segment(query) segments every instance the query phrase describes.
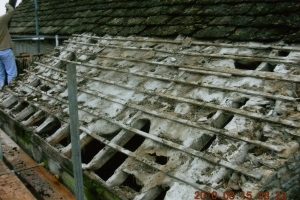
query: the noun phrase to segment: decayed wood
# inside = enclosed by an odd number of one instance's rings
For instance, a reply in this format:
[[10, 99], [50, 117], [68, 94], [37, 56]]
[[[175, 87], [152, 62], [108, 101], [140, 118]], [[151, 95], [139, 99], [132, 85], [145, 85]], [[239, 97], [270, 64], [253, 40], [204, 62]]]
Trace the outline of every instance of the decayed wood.
[[[181, 118], [174, 117], [170, 115], [162, 113], [158, 114], [154, 111], [149, 110], [131, 103], [126, 102], [122, 100], [119, 100], [115, 98], [106, 96], [101, 94], [97, 92], [96, 93], [88, 90], [83, 90], [79, 89], [79, 91], [95, 96], [111, 101], [136, 109], [155, 116], [157, 117], [161, 117], [180, 123], [191, 126], [193, 127], [207, 130], [236, 139], [257, 145], [258, 146], [279, 152], [280, 152], [287, 147], [278, 146], [277, 144], [277, 146], [259, 141], [253, 140], [251, 140], [245, 137], [237, 135], [233, 135], [226, 131], [219, 129], [206, 125], [200, 125], [196, 123], [181, 119]], [[64, 103], [67, 103], [64, 99], [56, 97], [55, 99]], [[64, 150], [66, 151], [71, 151], [70, 147], [69, 147]], [[37, 91], [38, 92], [40, 91], [32, 87], [32, 89]], [[51, 98], [55, 97], [45, 94], [46, 95]]]
[[[162, 93], [144, 90], [135, 88], [134, 90], [137, 91], [148, 94], [160, 96], [166, 98], [175, 100], [200, 106], [208, 107], [226, 111], [229, 112], [234, 113], [248, 117], [262, 120], [275, 123], [278, 123], [298, 128], [300, 128], [300, 123], [284, 119], [282, 119], [279, 117], [270, 117], [272, 116], [267, 117], [263, 115], [256, 113], [249, 112], [247, 111], [229, 107], [213, 104], [212, 103], [200, 102], [196, 100], [184, 98], [182, 97], [176, 97]], [[88, 79], [89, 79], [106, 83], [118, 86], [124, 88], [132, 90], [132, 88], [127, 86], [116, 83], [114, 81], [95, 79], [97, 78], [84, 77]], [[50, 67], [49, 66], [47, 67], [61, 72], [62, 73], [66, 73], [64, 71]], [[79, 77], [83, 77], [85, 76], [77, 76]]]
[[184, 71], [197, 73], [202, 74], [214, 75], [224, 77], [230, 78], [232, 75], [233, 74], [224, 73], [220, 72], [216, 72], [203, 70], [196, 70], [183, 68], [179, 68], [180, 71]]
[[177, 172], [173, 172], [164, 166], [158, 164], [154, 162], [147, 159], [145, 159], [141, 157], [135, 153], [128, 150], [114, 143], [109, 141], [102, 137], [90, 132], [89, 130], [83, 127], [80, 127], [81, 130], [88, 134], [92, 137], [101, 142], [105, 144], [116, 151], [118, 151], [128, 156], [133, 158], [138, 161], [155, 169], [162, 172], [167, 175], [179, 181], [187, 184], [196, 188], [197, 189], [202, 190], [207, 192], [211, 192], [215, 191], [219, 194], [217, 195], [222, 195], [225, 191], [222, 189], [214, 189], [206, 185], [202, 184], [196, 184], [195, 181]]
[[100, 57], [110, 59], [127, 60], [133, 62], [141, 62], [154, 65], [158, 65], [170, 67], [177, 67], [181, 69], [181, 70], [186, 69], [191, 69], [207, 71], [211, 71], [229, 74], [235, 75], [237, 76], [261, 78], [266, 79], [277, 80], [281, 80], [293, 82], [300, 82], [300, 76], [298, 75], [293, 75], [280, 73], [272, 72], [259, 71], [251, 70], [243, 70], [226, 67], [224, 68], [211, 68], [199, 66], [173, 64], [171, 64], [159, 62], [145, 61], [122, 57], [115, 57], [98, 55], [97, 57]]
[[65, 124], [60, 127], [62, 128], [60, 128], [53, 134], [47, 138], [46, 139], [46, 143], [47, 141], [50, 145], [54, 146], [55, 145], [65, 138], [70, 134], [69, 128], [69, 124]]
[[[0, 186], [1, 184], [0, 191], [0, 199], [7, 200], [34, 200], [36, 199], [32, 194], [26, 187], [19, 179], [16, 175], [12, 173], [10, 173], [6, 174], [0, 175]], [[2, 161], [0, 160], [1, 163], [0, 164], [1, 166]]]
[[[222, 110], [233, 113], [248, 117], [266, 121], [275, 123], [279, 123], [290, 126], [298, 128], [300, 128], [300, 123], [294, 121], [282, 119], [279, 117], [267, 117], [263, 115], [256, 113], [250, 112], [243, 110], [238, 109], [220, 105], [204, 102], [197, 101], [197, 100], [180, 97], [176, 97], [171, 95], [169, 95], [162, 93], [145, 90], [136, 88], [135, 91], [137, 91], [148, 94], [160, 96], [164, 98], [166, 98], [183, 102], [205, 107], [208, 107], [216, 109]], [[94, 78], [86, 77], [84, 78], [89, 79], [114, 85], [127, 89], [131, 89], [132, 90], [133, 89], [124, 85], [118, 84], [113, 81], [103, 80], [98, 79]]]
[[[4, 152], [4, 156], [6, 160], [12, 167], [15, 171], [18, 171], [24, 181], [31, 185], [33, 190], [35, 190], [39, 195], [39, 191], [44, 190], [46, 195], [40, 197], [46, 200], [58, 199], [67, 200], [75, 200], [75, 198], [69, 190], [68, 190], [55, 178], [44, 168], [40, 166], [28, 155], [4, 132], [0, 128], [0, 135], [3, 139], [3, 143], [5, 151]], [[15, 192], [22, 196], [17, 196], [17, 198], [10, 198], [13, 199], [25, 199], [18, 191], [22, 191], [15, 188], [11, 187], [14, 190], [19, 190]], [[0, 198], [2, 194], [1, 188], [4, 188], [3, 185], [0, 188]], [[10, 193], [14, 193], [12, 190]]]
[[235, 55], [217, 54], [202, 53], [192, 52], [186, 52], [184, 51], [174, 52], [170, 50], [162, 50], [154, 49], [158, 52], [170, 53], [170, 54], [174, 53], [175, 54], [185, 55], [194, 56], [200, 56], [214, 58], [223, 58], [237, 60], [257, 61], [262, 62], [266, 62], [285, 63], [299, 63], [300, 60], [298, 59], [286, 59], [279, 57], [280, 58], [264, 57], [257, 56], [253, 57], [249, 57], [241, 55]]
[[[281, 74], [283, 73], [267, 72], [251, 70], [242, 70], [231, 68], [230, 69], [229, 67], [224, 69], [220, 68], [216, 69], [212, 68], [207, 69], [207, 70], [216, 71], [233, 74], [234, 75], [248, 77], [260, 78], [267, 79], [280, 80], [285, 81], [296, 82], [300, 82], [300, 77], [299, 75]], [[193, 66], [183, 66], [182, 70], [183, 69], [195, 69], [195, 70], [199, 69], [203, 70], [203, 67]]]
[[[275, 80], [281, 80], [293, 82], [300, 82], [300, 76], [298, 75], [285, 74], [281, 73], [272, 72], [258, 71], [260, 72], [253, 70], [243, 70], [226, 67], [224, 68], [211, 68], [199, 66], [173, 64], [171, 64], [159, 62], [155, 62], [143, 60], [129, 58], [123, 57], [117, 57], [98, 55], [97, 57], [107, 58], [114, 59], [122, 60], [126, 60], [134, 62], [140, 62], [155, 65], [159, 65], [171, 67], [176, 67], [181, 68], [181, 70], [187, 69], [191, 69], [207, 71], [211, 71], [223, 73], [230, 74], [238, 76], [242, 76], [259, 78]], [[71, 62], [75, 64], [83, 64], [80, 62], [75, 62], [62, 59], [52, 56], [53, 58], [63, 60], [61, 61], [67, 62]]]
[[[279, 148], [278, 150], [278, 147], [274, 147], [276, 148], [272, 147], [272, 144], [271, 146], [265, 145], [269, 147], [267, 148], [270, 148], [274, 150], [280, 151], [283, 149]], [[119, 85], [112, 82], [108, 82], [110, 83], [108, 84], [114, 84], [121, 87], [125, 87], [120, 85]], [[242, 139], [242, 140], [246, 141], [248, 139], [246, 138]], [[99, 81], [101, 80], [97, 79], [95, 79], [93, 80]], [[100, 81], [103, 82], [108, 83], [107, 81]], [[65, 73], [63, 71], [60, 72]], [[81, 77], [83, 76], [78, 76]], [[86, 76], [85, 78], [87, 78]], [[261, 146], [263, 146], [262, 144]]]
[[210, 88], [215, 89], [225, 90], [235, 92], [247, 94], [257, 96], [261, 96], [272, 99], [281, 100], [296, 102], [296, 99], [292, 97], [280, 95], [273, 95], [269, 93], [263, 92], [255, 91], [233, 87], [211, 85], [203, 83], [200, 83], [202, 84], [198, 84], [202, 87]]
[[274, 145], [256, 140], [252, 140], [246, 137], [241, 136], [236, 134], [232, 134], [227, 131], [220, 129], [215, 128], [208, 125], [201, 125], [195, 122], [194, 122], [167, 114], [162, 113], [158, 113], [155, 111], [136, 105], [132, 103], [125, 102], [119, 99], [111, 97], [98, 93], [97, 92], [97, 96], [93, 91], [85, 90], [79, 90], [82, 92], [86, 93], [90, 95], [95, 96], [120, 104], [125, 105], [129, 107], [143, 112], [157, 117], [166, 119], [196, 128], [207, 130], [217, 134], [223, 135], [227, 137], [236, 139], [238, 140], [247, 142], [258, 146], [278, 152], [282, 152], [283, 150], [287, 148], [288, 147], [278, 145]]
[[6, 108], [10, 106], [16, 102], [18, 101], [18, 100], [17, 96], [13, 95], [11, 95], [11, 96], [5, 99], [1, 105], [1, 106]]
[[[297, 100], [295, 98], [287, 96], [279, 95], [273, 95], [269, 93], [262, 92], [243, 89], [238, 88], [234, 87], [228, 87], [204, 84], [200, 82], [181, 81], [175, 78], [171, 79], [158, 75], [153, 75], [136, 72], [134, 73], [124, 70], [117, 69], [109, 67], [90, 65], [92, 64], [82, 64], [80, 65], [96, 68], [111, 70], [123, 73], [126, 73], [144, 77], [153, 78], [173, 82], [184, 84], [188, 84], [209, 88], [224, 90], [236, 92], [253, 95], [258, 96], [263, 96], [267, 98], [274, 99], [282, 100], [291, 101], [295, 102]], [[54, 70], [62, 73], [66, 73], [64, 71], [59, 69], [48, 66], [37, 62], [37, 64], [39, 64], [43, 66]], [[224, 76], [230, 76], [230, 74], [226, 73], [222, 73], [216, 72], [216, 74], [213, 74], [209, 72], [205, 73], [208, 74]], [[198, 70], [192, 70], [184, 68], [179, 68], [179, 70], [181, 70], [198, 73]], [[199, 73], [204, 73], [204, 70]], [[80, 77], [82, 76], [78, 75], [76, 76]], [[54, 82], [50, 80], [49, 80], [49, 82]], [[38, 74], [38, 77], [43, 78], [39, 76]], [[58, 82], [55, 83], [58, 84]]]
[[[24, 101], [26, 100], [34, 109], [34, 112], [39, 110], [45, 113], [47, 113], [51, 114], [61, 121], [61, 122], [65, 123], [69, 123], [69, 121], [63, 118], [58, 114], [60, 113], [52, 113], [52, 111], [44, 106], [39, 104], [36, 102], [32, 100], [24, 99], [24, 97], [19, 97], [19, 100]], [[38, 90], [29, 84], [25, 84], [26, 86], [35, 91], [39, 91], [37, 92], [45, 94], [46, 92], [39, 90]], [[4, 88], [10, 92], [8, 93], [14, 94], [12, 95], [18, 96], [18, 94], [10, 89], [8, 88]], [[53, 97], [52, 98], [57, 100], [57, 98]]]
[[42, 132], [42, 128], [43, 129], [47, 126], [48, 126], [55, 121], [55, 118], [52, 116], [51, 116], [47, 117], [47, 118], [42, 124], [38, 126], [35, 130], [35, 131], [38, 135], [41, 130]]
[[[91, 170], [96, 170], [100, 168], [117, 152], [115, 149], [108, 147], [101, 149], [93, 158], [84, 168]], [[121, 130], [110, 142], [116, 144], [120, 146], [124, 146], [134, 135], [135, 134], [125, 130]], [[142, 128], [145, 124], [147, 122], [141, 121], [136, 128], [138, 129]], [[140, 115], [140, 112], [138, 112], [138, 115]]]
[[27, 120], [22, 122], [23, 125], [26, 126], [30, 126], [37, 122], [46, 116], [44, 114], [43, 112], [39, 110], [40, 111], [38, 111], [32, 116]]
[[[153, 51], [166, 53], [184, 55], [194, 56], [198, 56], [214, 58], [222, 58], [238, 60], [256, 61], [265, 62], [287, 63], [292, 63], [297, 64], [300, 60], [298, 59], [293, 58], [285, 59], [284, 57], [280, 57], [260, 56], [259, 55], [250, 57], [249, 56], [237, 55], [239, 54], [234, 55], [230, 54], [230, 55], [226, 54], [208, 53], [188, 52], [184, 51], [164, 50], [159, 49], [155, 48], [147, 48], [131, 47], [121, 46], [111, 45], [107, 45], [99, 44], [98, 46], [104, 47], [107, 48], [114, 48], [128, 50], [149, 51]], [[67, 43], [71, 43], [85, 45], [90, 45], [92, 44], [80, 42], [74, 42], [66, 41]]]
[[[87, 112], [87, 113], [96, 117], [101, 118], [126, 130], [129, 131], [136, 133], [142, 136], [153, 140], [171, 147], [185, 152], [204, 159], [208, 161], [216, 164], [218, 163], [222, 163], [222, 166], [238, 171], [248, 176], [250, 176], [257, 179], [260, 179], [262, 175], [260, 173], [252, 171], [248, 169], [234, 165], [226, 161], [221, 161], [221, 159], [212, 157], [207, 155], [203, 153], [184, 146], [175, 143], [158, 137], [153, 135], [150, 135], [139, 130], [123, 124], [114, 120], [100, 115], [101, 114], [96, 111], [85, 108], [81, 108], [81, 110]], [[71, 157], [70, 153], [71, 147], [69, 144], [63, 151], [63, 153]], [[61, 101], [65, 102], [65, 100], [61, 99]]]
[[262, 175], [262, 173], [238, 166], [228, 162], [216, 157], [211, 156], [207, 154], [190, 148], [173, 142], [144, 132], [132, 127], [126, 125], [113, 119], [103, 116], [100, 115], [100, 113], [94, 111], [86, 108], [82, 110], [96, 117], [100, 118], [118, 126], [121, 128], [132, 132], [154, 141], [170, 147], [200, 158], [205, 160], [211, 163], [218, 164], [227, 168], [229, 168], [244, 174], [251, 177], [258, 179], [261, 179]]
[[[296, 46], [289, 46], [282, 44], [275, 45], [269, 44], [268, 45], [262, 44], [253, 44], [249, 43], [243, 44], [231, 43], [211, 42], [206, 42], [208, 41], [203, 42], [199, 41], [193, 41], [192, 39], [191, 43], [192, 45], [205, 46], [229, 47], [233, 48], [234, 47], [240, 47], [254, 49], [270, 49], [283, 50], [296, 51], [300, 51], [300, 47]], [[172, 44], [176, 44], [180, 45], [184, 41], [180, 40], [163, 40], [151, 38], [136, 37], [132, 38], [128, 37], [127, 38], [115, 37], [110, 38], [106, 37], [89, 36], [85, 36], [83, 37], [87, 37], [102, 40], [109, 40], [114, 41], [112, 40], [121, 41], [125, 41], [144, 42], [163, 43]], [[76, 34], [72, 35], [82, 37], [82, 35]]]
[[[93, 138], [88, 135], [84, 133], [83, 133], [81, 134], [80, 135], [80, 149], [84, 148], [87, 144], [93, 140]], [[72, 155], [72, 145], [70, 144], [62, 150], [62, 155], [63, 153], [66, 157], [70, 158]]]

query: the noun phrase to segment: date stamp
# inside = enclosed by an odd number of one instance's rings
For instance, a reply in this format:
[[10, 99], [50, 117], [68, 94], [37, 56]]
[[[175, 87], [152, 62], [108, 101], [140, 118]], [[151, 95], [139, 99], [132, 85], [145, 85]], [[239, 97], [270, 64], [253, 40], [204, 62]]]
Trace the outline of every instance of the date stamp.
[[[218, 194], [216, 191], [210, 192], [200, 191], [196, 191], [195, 190], [194, 195], [195, 193], [194, 200], [217, 200], [218, 198], [222, 198], [225, 200], [231, 200], [235, 199], [235, 193], [232, 191], [228, 191], [224, 192], [222, 197], [218, 196]], [[267, 191], [257, 192], [257, 196], [255, 199], [262, 200], [269, 200], [270, 198], [271, 194]], [[287, 192], [282, 191], [278, 191], [271, 195], [274, 195], [275, 195], [275, 200], [287, 200]], [[242, 191], [241, 194], [241, 200], [250, 200], [254, 199], [251, 191]]]

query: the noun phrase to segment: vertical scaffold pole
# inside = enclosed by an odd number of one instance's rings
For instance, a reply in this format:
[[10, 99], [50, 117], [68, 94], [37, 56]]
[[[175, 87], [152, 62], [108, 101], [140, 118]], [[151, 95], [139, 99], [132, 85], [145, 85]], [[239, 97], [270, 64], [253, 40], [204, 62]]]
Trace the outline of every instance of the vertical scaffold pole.
[[0, 159], [3, 160], [3, 154], [2, 151], [3, 153], [2, 148], [2, 140], [0, 135]]
[[39, 39], [40, 41], [39, 36], [39, 27], [38, 12], [38, 0], [34, 0], [35, 8], [35, 18], [36, 30], [37, 42], [36, 40], [37, 44], [37, 54], [40, 54], [40, 43]]
[[82, 171], [81, 155], [80, 142], [79, 132], [78, 113], [77, 91], [76, 74], [76, 68], [75, 64], [71, 63], [67, 63], [67, 72], [68, 94], [69, 105], [70, 127], [71, 139], [72, 151], [72, 155], [73, 169], [75, 185], [75, 191], [76, 199], [79, 200], [84, 200], [83, 182]]

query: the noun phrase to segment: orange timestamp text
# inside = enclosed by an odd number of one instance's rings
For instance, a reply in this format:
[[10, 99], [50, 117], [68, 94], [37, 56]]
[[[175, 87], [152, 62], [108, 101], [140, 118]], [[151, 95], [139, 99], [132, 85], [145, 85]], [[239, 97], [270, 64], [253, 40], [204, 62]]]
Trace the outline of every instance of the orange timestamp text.
[[[219, 197], [222, 198], [225, 200], [231, 200], [235, 199], [235, 194], [233, 191], [229, 191], [223, 192], [223, 193], [222, 197], [220, 197], [216, 191], [211, 192], [199, 191], [195, 191], [195, 193], [194, 200], [209, 200], [209, 199], [213, 200], [217, 200]], [[270, 194], [268, 191], [264, 191], [262, 192], [258, 192], [257, 196], [255, 199], [262, 200], [269, 200], [270, 198]], [[241, 194], [241, 200], [250, 200], [254, 199], [251, 191], [242, 191]], [[287, 192], [279, 191], [278, 191], [274, 194], [276, 195], [275, 200], [287, 200], [286, 195], [287, 197]]]

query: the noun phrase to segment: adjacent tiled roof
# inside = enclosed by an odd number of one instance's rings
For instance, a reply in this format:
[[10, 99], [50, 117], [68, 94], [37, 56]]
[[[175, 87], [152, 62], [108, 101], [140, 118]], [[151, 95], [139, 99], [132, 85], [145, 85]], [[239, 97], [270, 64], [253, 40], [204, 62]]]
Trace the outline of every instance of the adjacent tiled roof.
[[[124, 36], [132, 35], [170, 37], [180, 34], [194, 38], [207, 39], [224, 39], [250, 41], [269, 41], [282, 40], [296, 43], [300, 42], [300, 1], [272, 0], [199, 0], [149, 0], [145, 1], [135, 0], [131, 1], [119, 0], [103, 0], [83, 1], [67, 0], [69, 1], [51, 0], [39, 0], [39, 25], [41, 34], [49, 34], [70, 35], [76, 33], [91, 32], [101, 36], [106, 34]], [[35, 34], [35, 25], [34, 0], [23, 0], [18, 7], [12, 21], [10, 30], [12, 34]]]

